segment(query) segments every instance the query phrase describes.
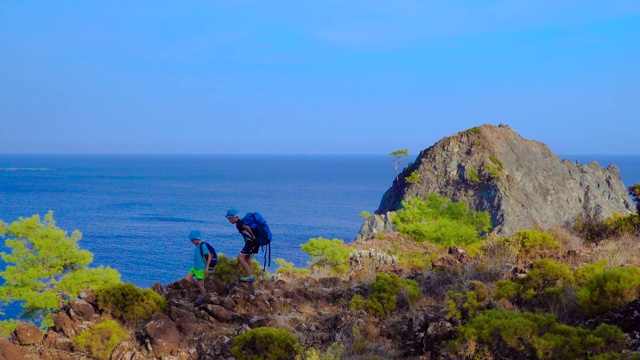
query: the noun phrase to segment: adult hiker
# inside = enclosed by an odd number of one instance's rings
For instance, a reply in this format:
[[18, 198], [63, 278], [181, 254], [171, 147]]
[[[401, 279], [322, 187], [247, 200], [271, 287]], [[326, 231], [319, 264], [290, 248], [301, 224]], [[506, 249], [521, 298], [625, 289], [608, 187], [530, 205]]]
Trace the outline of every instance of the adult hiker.
[[253, 274], [252, 261], [255, 254], [258, 253], [260, 246], [256, 241], [256, 236], [249, 226], [245, 225], [242, 219], [237, 215], [239, 214], [237, 210], [232, 208], [228, 210], [225, 216], [229, 222], [235, 225], [238, 231], [243, 237], [245, 241], [245, 245], [238, 255], [237, 258], [242, 267], [248, 275], [240, 278], [240, 282], [254, 282], [255, 278]]
[[204, 286], [204, 279], [206, 275], [206, 269], [208, 269], [212, 259], [212, 255], [208, 247], [203, 245], [201, 232], [198, 230], [192, 230], [188, 236], [189, 239], [195, 247], [194, 256], [194, 264], [185, 278], [189, 283], [196, 284], [201, 295], [196, 299], [195, 304], [201, 306], [204, 302], [204, 298], [206, 294], [206, 290]]

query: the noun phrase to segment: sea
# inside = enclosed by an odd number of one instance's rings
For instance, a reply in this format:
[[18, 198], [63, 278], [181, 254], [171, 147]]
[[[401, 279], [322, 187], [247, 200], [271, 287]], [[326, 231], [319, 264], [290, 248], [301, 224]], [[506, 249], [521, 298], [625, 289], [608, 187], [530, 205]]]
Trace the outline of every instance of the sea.
[[[58, 227], [67, 231], [78, 230], [83, 234], [78, 246], [94, 254], [92, 267], [103, 265], [116, 269], [121, 275], [121, 280], [149, 289], [154, 282], [167, 284], [185, 276], [192, 264], [193, 246], [186, 236], [193, 229], [201, 230], [205, 241], [211, 243], [217, 251], [234, 258], [243, 246], [243, 240], [224, 216], [227, 209], [234, 208], [242, 213], [259, 212], [266, 218], [273, 233], [272, 258], [281, 258], [300, 267], [307, 266], [310, 259], [299, 246], [312, 238], [341, 239], [346, 243], [354, 240], [363, 221], [360, 212], [376, 210], [385, 191], [391, 186], [395, 175], [389, 155], [18, 155], [0, 154], [0, 220], [6, 223], [37, 214], [43, 217], [51, 209]], [[594, 160], [605, 167], [613, 163], [619, 168], [625, 185], [640, 183], [640, 155], [566, 155], [561, 157], [585, 164]], [[8, 251], [1, 243], [0, 251]]]

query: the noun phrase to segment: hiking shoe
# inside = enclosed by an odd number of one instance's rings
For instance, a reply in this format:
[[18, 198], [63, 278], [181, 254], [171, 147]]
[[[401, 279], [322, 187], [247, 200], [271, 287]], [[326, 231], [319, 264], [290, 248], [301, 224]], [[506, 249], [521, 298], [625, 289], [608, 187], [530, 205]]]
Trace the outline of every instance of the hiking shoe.
[[253, 282], [255, 281], [255, 277], [253, 275], [249, 275], [251, 276], [241, 277], [240, 280], [242, 282]]
[[195, 302], [195, 305], [198, 306], [203, 305], [205, 302], [206, 301], [202, 298], [198, 298]]

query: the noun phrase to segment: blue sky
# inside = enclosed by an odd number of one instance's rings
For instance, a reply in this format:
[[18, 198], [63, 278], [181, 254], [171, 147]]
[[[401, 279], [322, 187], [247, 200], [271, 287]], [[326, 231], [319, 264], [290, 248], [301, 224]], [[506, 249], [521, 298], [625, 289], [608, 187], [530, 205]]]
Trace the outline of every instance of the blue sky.
[[0, 153], [109, 153], [386, 154], [398, 148], [409, 148], [412, 156], [441, 138], [483, 123], [507, 124], [524, 137], [546, 143], [557, 154], [640, 154], [638, 131], [640, 117], [640, 1], [315, 1], [48, 1], [8, 0], [0, 2]]

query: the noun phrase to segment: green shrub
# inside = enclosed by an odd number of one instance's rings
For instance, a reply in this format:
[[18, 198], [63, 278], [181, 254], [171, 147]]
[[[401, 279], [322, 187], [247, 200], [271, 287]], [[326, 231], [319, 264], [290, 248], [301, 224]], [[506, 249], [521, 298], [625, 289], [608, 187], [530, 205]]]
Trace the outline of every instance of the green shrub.
[[487, 172], [489, 174], [494, 178], [497, 178], [501, 173], [504, 168], [504, 167], [501, 161], [495, 157], [494, 156], [490, 156], [490, 163], [484, 163], [483, 166], [483, 171]]
[[615, 307], [622, 306], [636, 298], [640, 295], [640, 269], [633, 267], [624, 268], [606, 269], [592, 276], [578, 292], [578, 302], [585, 312], [589, 315], [596, 315], [605, 313]]
[[304, 268], [296, 268], [292, 262], [288, 262], [282, 258], [278, 258], [273, 261], [278, 265], [277, 273], [285, 275], [296, 276], [304, 276], [308, 274], [308, 269]]
[[611, 352], [621, 351], [624, 346], [624, 333], [617, 327], [604, 324], [592, 331], [560, 324], [555, 321], [555, 316], [511, 311], [487, 310], [481, 312], [467, 323], [459, 328], [459, 337], [447, 344], [454, 354], [464, 354], [471, 359], [476, 352], [484, 349], [493, 354], [501, 354], [503, 358], [518, 359], [578, 359]]
[[127, 340], [128, 337], [126, 333], [115, 320], [106, 320], [96, 325], [91, 329], [84, 332], [72, 339], [72, 344], [77, 351], [87, 353], [92, 357], [98, 359], [109, 359], [116, 346], [122, 341]]
[[472, 182], [479, 183], [482, 181], [479, 179], [477, 170], [475, 168], [471, 168], [468, 172], [467, 175], [467, 179], [471, 180]]
[[405, 177], [405, 181], [408, 183], [414, 184], [418, 184], [422, 181], [421, 180], [419, 177], [417, 169], [416, 171], [411, 172], [410, 176]]
[[473, 127], [466, 130], [465, 132], [469, 134], [478, 133], [479, 133], [483, 130], [480, 127], [476, 126], [477, 127]]
[[560, 242], [555, 239], [550, 233], [533, 230], [522, 230], [517, 232], [512, 238], [512, 240], [520, 245], [520, 256], [524, 258], [538, 258], [546, 256], [554, 250], [560, 248], [561, 246]]
[[577, 269], [574, 273], [574, 277], [575, 285], [581, 287], [585, 285], [588, 281], [591, 278], [595, 275], [602, 272], [606, 268], [607, 260], [603, 259], [590, 264], [587, 264]]
[[464, 202], [454, 202], [434, 194], [428, 194], [426, 199], [415, 197], [402, 202], [403, 208], [393, 216], [392, 220], [400, 233], [407, 235], [413, 240], [417, 242], [429, 241], [441, 246], [467, 245], [478, 241], [479, 234], [486, 232], [491, 228], [491, 220], [488, 211], [477, 212], [469, 210]]
[[11, 319], [7, 319], [9, 320], [4, 320], [0, 321], [0, 337], [6, 338], [10, 338], [11, 334], [15, 329], [22, 321]]
[[365, 219], [368, 219], [372, 217], [373, 216], [370, 212], [366, 211], [362, 211], [359, 215], [361, 217]]
[[152, 290], [148, 289], [143, 290], [130, 283], [121, 283], [102, 288], [95, 291], [98, 307], [106, 313], [127, 323], [135, 323], [141, 320], [150, 318], [153, 313], [164, 311], [167, 307], [167, 303], [164, 298]]
[[472, 280], [468, 282], [475, 291], [466, 291], [465, 294], [451, 290], [447, 292], [448, 304], [447, 308], [448, 312], [447, 316], [450, 318], [467, 319], [474, 316], [477, 311], [483, 308], [488, 304], [489, 298], [489, 290], [486, 284], [476, 280]]
[[407, 296], [410, 303], [415, 302], [421, 295], [416, 281], [409, 279], [401, 279], [395, 274], [378, 273], [375, 280], [371, 284], [373, 291], [370, 297], [364, 304], [366, 310], [371, 314], [380, 318], [389, 316], [392, 311], [396, 309], [397, 305], [397, 297], [400, 292], [404, 292]]
[[[218, 260], [213, 277], [220, 279], [222, 282], [227, 283], [236, 281], [241, 277], [245, 276], [244, 271], [238, 262], [237, 258], [230, 259], [225, 255], [218, 252]], [[254, 258], [252, 262], [252, 268], [254, 274], [259, 274], [261, 270], [260, 265]]]
[[357, 294], [352, 297], [350, 307], [351, 310], [361, 310], [363, 309], [365, 305], [365, 301], [362, 295]]
[[499, 299], [504, 298], [526, 309], [531, 306], [541, 311], [559, 310], [556, 305], [565, 303], [568, 300], [563, 296], [564, 292], [572, 289], [571, 286], [573, 282], [573, 274], [567, 265], [561, 263], [557, 263], [550, 259], [543, 259], [534, 262], [532, 270], [525, 276], [514, 282], [509, 280], [500, 280], [496, 282], [496, 289], [494, 293], [494, 298]]
[[268, 327], [260, 327], [248, 331], [234, 338], [231, 353], [237, 360], [282, 360], [293, 359], [301, 350], [299, 343], [290, 333], [285, 330]]
[[303, 251], [310, 255], [312, 260], [310, 266], [311, 267], [322, 266], [325, 270], [328, 267], [336, 273], [344, 272], [348, 267], [348, 260], [351, 254], [351, 250], [344, 245], [344, 241], [339, 239], [333, 239], [331, 240], [320, 237], [316, 238], [311, 238], [307, 243], [300, 245]]

